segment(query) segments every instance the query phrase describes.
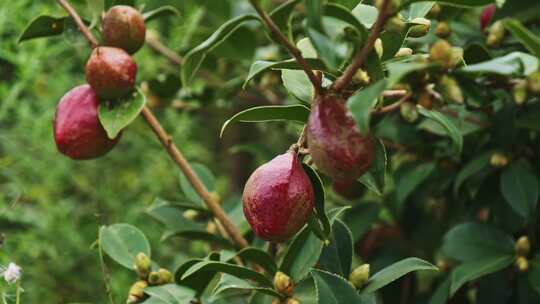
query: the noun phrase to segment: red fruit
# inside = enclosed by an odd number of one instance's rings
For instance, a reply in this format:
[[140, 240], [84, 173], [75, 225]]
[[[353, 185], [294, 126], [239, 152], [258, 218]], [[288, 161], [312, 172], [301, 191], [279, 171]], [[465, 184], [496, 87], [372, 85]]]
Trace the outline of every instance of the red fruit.
[[315, 101], [308, 121], [307, 140], [311, 156], [318, 169], [335, 180], [355, 180], [366, 172], [372, 164], [374, 157], [374, 142], [371, 136], [364, 136], [360, 134], [355, 122], [347, 111], [344, 100], [334, 95], [319, 96]]
[[98, 118], [98, 112], [99, 100], [93, 89], [88, 85], [82, 85], [74, 88], [64, 95], [57, 107], [55, 118], [53, 122], [55, 142], [59, 151], [72, 159], [81, 160], [96, 158], [106, 154], [117, 144], [120, 136], [112, 140], [108, 138], [106, 133]]
[[257, 236], [264, 240], [276, 242], [284, 242], [299, 231], [306, 223], [311, 215], [314, 207], [314, 191], [310, 180], [299, 161], [296, 154], [292, 150], [280, 155], [257, 169], [250, 177], [245, 186], [243, 194], [243, 208], [245, 217]]
[[93, 51], [86, 65], [86, 78], [88, 82], [100, 98], [111, 99], [116, 99], [126, 95], [132, 91], [134, 87], [137, 71], [137, 65], [129, 54], [121, 49], [112, 47], [96, 47]]
[[362, 197], [365, 192], [364, 186], [359, 182], [355, 180], [350, 181], [344, 180], [338, 180], [333, 182], [333, 188], [334, 192], [346, 199], [353, 200]]
[[104, 45], [120, 48], [131, 54], [135, 53], [141, 48], [145, 41], [145, 37], [146, 31], [144, 19], [140, 12], [133, 7], [121, 5], [111, 7], [104, 17], [102, 25], [102, 33]]
[[493, 17], [496, 10], [496, 5], [494, 4], [492, 4], [485, 7], [481, 14], [480, 21], [480, 26], [482, 31], [486, 31], [485, 30], [490, 23]]

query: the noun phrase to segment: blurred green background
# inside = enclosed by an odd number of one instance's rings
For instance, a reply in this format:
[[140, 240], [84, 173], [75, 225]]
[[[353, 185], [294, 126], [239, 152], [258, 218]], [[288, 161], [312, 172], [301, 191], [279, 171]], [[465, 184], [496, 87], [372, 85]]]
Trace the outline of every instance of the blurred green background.
[[[92, 248], [100, 225], [121, 222], [135, 224], [151, 239], [154, 259], [173, 270], [185, 254], [202, 255], [206, 247], [173, 239], [164, 243], [160, 243], [161, 227], [144, 212], [157, 196], [175, 200], [183, 197], [178, 183], [179, 173], [143, 120], [139, 119], [126, 130], [119, 145], [105, 158], [77, 163], [58, 153], [53, 140], [52, 123], [56, 104], [68, 90], [85, 82], [84, 65], [90, 49], [77, 31], [53, 38], [32, 40], [18, 45], [17, 38], [31, 19], [43, 14], [59, 17], [66, 15], [54, 1], [19, 0], [2, 2], [0, 6], [0, 230], [4, 239], [0, 251], [0, 266], [13, 261], [23, 268], [23, 303], [38, 303], [105, 302], [105, 291], [97, 251]], [[200, 162], [208, 166], [218, 178], [218, 191], [225, 198], [238, 194], [244, 181], [257, 162], [288, 147], [294, 140], [296, 127], [273, 123], [271, 135], [263, 131], [270, 126], [249, 127], [239, 131], [232, 127], [223, 140], [219, 140], [219, 129], [228, 116], [249, 104], [269, 102], [264, 94], [244, 91], [238, 95], [240, 85], [255, 54], [256, 39], [269, 42], [262, 33], [247, 28], [242, 31], [240, 49], [237, 40], [221, 47], [230, 50], [226, 59], [208, 60], [209, 70], [216, 71], [213, 88], [201, 80], [192, 90], [178, 90], [179, 67], [171, 64], [163, 57], [146, 47], [135, 56], [139, 67], [138, 82], [147, 81], [158, 96], [148, 99], [158, 117], [190, 161]], [[164, 43], [182, 54], [204, 39], [226, 19], [248, 9], [244, 1], [160, 1], [145, 1], [145, 10], [168, 4], [177, 6], [182, 15], [158, 20], [148, 25], [149, 29], [158, 33]], [[113, 290], [117, 302], [123, 302], [128, 288], [135, 279], [134, 274], [119, 268], [109, 261]], [[72, 2], [84, 18], [92, 19], [91, 10], [83, 0]], [[244, 143], [250, 138], [260, 138], [264, 132], [264, 146], [258, 144], [231, 146]], [[265, 49], [265, 54], [278, 51]], [[247, 150], [255, 153], [233, 152]]]

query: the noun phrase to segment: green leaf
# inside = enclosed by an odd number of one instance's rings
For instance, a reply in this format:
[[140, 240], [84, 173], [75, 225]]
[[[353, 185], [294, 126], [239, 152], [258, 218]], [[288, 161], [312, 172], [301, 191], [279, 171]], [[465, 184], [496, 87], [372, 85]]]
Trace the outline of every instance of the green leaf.
[[319, 0], [305, 0], [307, 19], [307, 25], [306, 32], [318, 54], [322, 61], [325, 63], [326, 67], [332, 71], [337, 71], [341, 62], [340, 57], [336, 50], [335, 43], [327, 34], [322, 22], [322, 18], [324, 14], [323, 1]]
[[454, 185], [453, 190], [455, 195], [457, 195], [460, 187], [467, 179], [483, 171], [488, 168], [490, 163], [490, 159], [494, 151], [488, 151], [483, 153], [483, 154], [472, 160], [463, 167], [456, 177], [454, 181]]
[[146, 97], [138, 87], [137, 91], [127, 97], [112, 101], [105, 101], [100, 104], [98, 111], [99, 120], [106, 131], [109, 138], [113, 139], [117, 137], [123, 129], [129, 125], [139, 115], [146, 103]]
[[115, 261], [124, 267], [130, 269], [134, 269], [134, 264], [136, 255], [142, 252], [151, 258], [151, 250], [149, 242], [144, 234], [137, 227], [127, 224], [115, 224], [108, 226], [102, 226], [100, 230], [99, 241], [101, 247], [105, 253]]
[[320, 268], [339, 275], [346, 277], [350, 274], [353, 254], [353, 239], [352, 234], [348, 227], [341, 220], [336, 219], [332, 226], [332, 231], [330, 239], [330, 244], [324, 247], [323, 249], [318, 263]]
[[525, 219], [529, 219], [534, 216], [539, 195], [538, 179], [532, 170], [522, 161], [514, 161], [502, 172], [500, 183], [503, 196], [512, 209], [513, 209]]
[[195, 296], [195, 291], [186, 287], [173, 284], [165, 284], [167, 285], [156, 286], [152, 286], [145, 288], [144, 292], [149, 295], [152, 299], [156, 300], [157, 299], [162, 301], [167, 304], [178, 304], [189, 303]]
[[461, 264], [452, 271], [452, 280], [450, 290], [450, 296], [454, 295], [457, 290], [464, 284], [467, 282], [472, 281], [489, 274], [503, 269], [512, 264], [514, 257], [512, 256], [493, 256], [489, 257], [482, 257], [481, 259]]
[[295, 7], [301, 0], [289, 0], [279, 6], [270, 13], [270, 16], [280, 31], [284, 33], [288, 31], [289, 24], [289, 20], [290, 20]]
[[259, 287], [252, 284], [242, 279], [236, 277], [232, 275], [224, 273], [221, 277], [220, 281], [219, 281], [212, 292], [212, 295], [215, 296], [225, 293], [229, 292], [244, 291], [255, 291], [272, 296], [278, 298], [282, 298], [282, 295], [273, 289], [266, 287]]
[[468, 74], [495, 74], [507, 76], [519, 76], [528, 75], [537, 70], [539, 66], [538, 58], [528, 54], [520, 52], [514, 52], [504, 56], [495, 58], [491, 60], [475, 64], [465, 66], [456, 70], [460, 72]]
[[512, 237], [495, 227], [487, 224], [475, 223], [465, 223], [454, 227], [446, 234], [443, 241], [442, 252], [449, 257], [461, 261], [469, 261], [478, 260], [486, 257], [506, 255], [512, 254], [514, 249], [514, 242]]
[[362, 134], [369, 134], [370, 124], [371, 111], [377, 103], [378, 98], [387, 87], [387, 81], [383, 79], [376, 82], [372, 84], [361, 90], [352, 96], [347, 100], [347, 107], [356, 123], [359, 130]]
[[350, 229], [353, 235], [353, 239], [355, 242], [361, 239], [364, 234], [370, 229], [372, 224], [376, 221], [379, 215], [380, 211], [380, 206], [375, 203], [363, 203], [354, 206], [350, 209], [346, 211], [344, 217], [343, 215], [343, 220], [347, 225]]
[[192, 266], [182, 275], [181, 280], [185, 280], [191, 277], [197, 277], [199, 274], [203, 274], [207, 272], [220, 272], [229, 274], [242, 279], [247, 279], [255, 281], [263, 286], [272, 288], [273, 284], [271, 280], [262, 274], [245, 267], [233, 264], [219, 262], [213, 261], [202, 261], [197, 263]]
[[438, 271], [438, 268], [428, 262], [418, 258], [407, 258], [391, 265], [383, 269], [372, 276], [368, 281], [366, 287], [362, 290], [361, 294], [366, 294], [371, 293], [383, 287], [405, 275], [410, 272], [422, 270]]
[[181, 74], [182, 82], [185, 85], [189, 85], [205, 58], [208, 52], [225, 40], [244, 23], [249, 21], [260, 20], [257, 16], [250, 14], [241, 15], [228, 21], [221, 26], [206, 40], [190, 51], [184, 58]]
[[[453, 6], [464, 7], [484, 6], [493, 3], [495, 3], [495, 0], [438, 0], [437, 2], [439, 3]], [[418, 2], [423, 2], [426, 0], [410, 0], [409, 2], [411, 3]]]
[[513, 36], [517, 39], [533, 54], [538, 58], [540, 58], [540, 37], [539, 37], [529, 30], [519, 21], [514, 19], [506, 20], [504, 22], [505, 27], [511, 32]]
[[266, 252], [260, 249], [252, 247], [247, 247], [238, 252], [235, 256], [247, 261], [254, 262], [265, 269], [268, 273], [274, 275], [277, 271], [277, 266], [273, 258]]
[[530, 262], [530, 267], [528, 275], [528, 280], [532, 288], [538, 293], [540, 293], [540, 254], [537, 254]]
[[146, 212], [153, 218], [166, 226], [169, 231], [198, 230], [204, 230], [205, 226], [191, 221], [187, 219], [183, 216], [183, 212], [176, 206], [172, 205], [165, 201], [157, 199], [152, 206], [149, 207]]
[[306, 123], [310, 113], [310, 109], [303, 105], [281, 105], [277, 106], [260, 106], [247, 109], [238, 113], [224, 123], [221, 129], [220, 136], [221, 138], [229, 125], [236, 122], [259, 122], [282, 121], [292, 121], [302, 123]]
[[427, 2], [423, 2], [413, 3], [406, 8], [401, 10], [400, 12], [401, 16], [405, 21], [409, 22], [416, 18], [422, 18], [426, 16], [430, 11], [435, 3], [435, 1], [425, 1]]
[[321, 223], [322, 223], [325, 235], [328, 236], [331, 229], [329, 220], [325, 210], [325, 196], [326, 196], [323, 183], [320, 177], [315, 170], [305, 163], [301, 163], [312, 184], [315, 196], [315, 208], [317, 217]]
[[[192, 168], [196, 174], [203, 183], [206, 188], [209, 192], [213, 192], [215, 188], [215, 177], [210, 169], [204, 165], [199, 163], [191, 163]], [[187, 199], [194, 203], [197, 203], [202, 206], [203, 202], [196, 190], [193, 187], [184, 174], [180, 173], [179, 180], [180, 186], [183, 192]]]
[[286, 252], [279, 270], [289, 275], [295, 282], [299, 282], [307, 276], [310, 268], [316, 264], [320, 256], [323, 246], [323, 242], [316, 237], [310, 229], [306, 226], [294, 237]]
[[349, 24], [355, 28], [361, 36], [361, 42], [367, 38], [367, 29], [354, 14], [345, 7], [344, 6], [332, 3], [329, 3], [324, 6], [324, 16], [331, 17], [340, 20]]
[[[389, 62], [385, 64], [388, 71], [389, 75], [387, 79], [387, 86], [391, 87], [396, 84], [404, 77], [414, 72], [434, 67], [434, 64], [415, 62]], [[414, 60], [415, 56], [411, 56], [411, 60]]]
[[317, 294], [318, 303], [323, 304], [337, 304], [358, 303], [362, 303], [361, 297], [358, 294], [348, 281], [341, 277], [331, 273], [324, 271], [313, 269], [311, 273], [315, 283], [315, 287]]
[[432, 295], [430, 299], [429, 304], [446, 304], [449, 297], [450, 287], [451, 283], [451, 279], [449, 275], [443, 282], [439, 284], [439, 285]]
[[[256, 61], [251, 65], [250, 70], [243, 85], [243, 88], [246, 88], [247, 84], [255, 77], [271, 69], [277, 70], [281, 69], [296, 70], [302, 70], [302, 68], [295, 59], [290, 59], [276, 62], [274, 61]], [[324, 70], [325, 67], [323, 62], [319, 59], [315, 58], [305, 58], [305, 59], [309, 66], [316, 70]]]
[[152, 21], [152, 20], [169, 16], [178, 16], [181, 14], [180, 13], [174, 6], [166, 5], [153, 10], [143, 13], [143, 17], [146, 23], [147, 22]]
[[36, 38], [45, 37], [49, 37], [63, 34], [65, 17], [56, 18], [51, 16], [41, 15], [36, 18], [29, 23], [18, 38], [18, 43], [28, 40]]
[[418, 110], [420, 114], [440, 124], [446, 131], [448, 135], [452, 140], [454, 144], [454, 149], [456, 154], [460, 156], [463, 146], [463, 137], [459, 129], [452, 120], [443, 114], [439, 112], [428, 110], [420, 106], [419, 105]]
[[206, 243], [221, 246], [225, 248], [233, 249], [234, 245], [227, 239], [219, 235], [207, 232], [206, 230], [199, 229], [195, 230], [191, 230], [184, 228], [184, 229], [173, 231], [166, 231], [162, 236], [160, 241], [165, 241], [169, 239], [174, 237], [178, 237], [182, 238], [186, 240], [197, 241], [202, 241]]
[[364, 185], [376, 194], [380, 196], [384, 193], [384, 189], [386, 177], [387, 157], [386, 148], [381, 140], [377, 140], [377, 142], [375, 145], [375, 157], [373, 162], [369, 170], [357, 180]]
[[424, 163], [415, 166], [406, 171], [402, 174], [396, 175], [395, 179], [396, 187], [396, 197], [398, 202], [404, 202], [411, 193], [424, 181], [433, 173], [436, 167], [436, 164], [432, 162]]
[[352, 11], [352, 14], [367, 28], [371, 28], [374, 23], [375, 23], [378, 16], [378, 11], [376, 7], [368, 5], [363, 4], [359, 3]]

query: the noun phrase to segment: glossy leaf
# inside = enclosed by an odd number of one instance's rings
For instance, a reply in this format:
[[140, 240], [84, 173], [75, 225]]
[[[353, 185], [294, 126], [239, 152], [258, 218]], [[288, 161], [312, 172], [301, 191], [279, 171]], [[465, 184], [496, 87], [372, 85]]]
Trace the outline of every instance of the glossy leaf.
[[538, 254], [531, 260], [530, 261], [530, 269], [528, 275], [528, 281], [532, 288], [538, 293], [540, 293], [540, 254]]
[[354, 119], [357, 125], [359, 131], [363, 134], [369, 134], [370, 124], [371, 111], [377, 103], [378, 98], [387, 87], [387, 80], [380, 80], [373, 84], [372, 84], [361, 90], [352, 96], [347, 100], [347, 107], [349, 111]]
[[254, 291], [268, 295], [278, 298], [282, 298], [282, 295], [280, 294], [272, 288], [264, 287], [259, 287], [248, 282], [242, 279], [236, 277], [232, 275], [226, 273], [221, 276], [220, 280], [212, 291], [212, 295], [215, 296], [225, 293], [239, 291]]
[[[289, 59], [289, 60], [274, 62], [276, 61], [256, 61], [251, 65], [250, 70], [243, 85], [244, 89], [251, 79], [269, 70], [278, 70], [282, 69], [291, 70], [302, 70], [302, 68], [295, 59]], [[315, 58], [304, 58], [309, 65], [309, 66], [316, 70], [324, 70], [325, 67], [323, 62], [319, 59]]]
[[520, 52], [514, 52], [504, 56], [499, 57], [483, 62], [465, 66], [458, 69], [459, 72], [471, 74], [496, 74], [510, 76], [528, 75], [537, 70], [539, 66], [538, 58], [528, 54]]
[[436, 167], [435, 163], [431, 162], [417, 165], [413, 168], [409, 169], [402, 174], [400, 174], [395, 177], [396, 189], [396, 196], [398, 202], [404, 202], [410, 194], [432, 174]]
[[306, 123], [310, 113], [310, 109], [303, 105], [281, 105], [277, 106], [261, 106], [250, 108], [238, 113], [224, 123], [221, 129], [220, 136], [221, 138], [229, 125], [236, 122], [259, 122], [282, 121], [292, 121], [300, 123]]
[[463, 147], [463, 137], [459, 129], [452, 120], [440, 112], [428, 110], [424, 108], [419, 106], [418, 110], [420, 114], [435, 122], [439, 123], [446, 131], [448, 136], [450, 137], [454, 144], [454, 150], [457, 155], [460, 155]]
[[319, 261], [319, 267], [332, 273], [338, 274], [347, 278], [351, 271], [351, 266], [353, 254], [353, 238], [350, 229], [340, 220], [338, 219], [334, 221], [330, 238], [330, 244], [323, 248]]
[[371, 28], [374, 23], [375, 23], [378, 16], [378, 9], [373, 6], [367, 5], [360, 3], [353, 9], [351, 13], [367, 28]]
[[464, 182], [471, 177], [483, 171], [488, 168], [490, 163], [490, 159], [494, 151], [488, 151], [475, 158], [465, 165], [458, 174], [455, 179], [454, 184], [453, 190], [455, 194], [458, 194], [459, 189]]
[[311, 230], [306, 226], [296, 235], [289, 246], [281, 263], [280, 270], [291, 277], [293, 281], [298, 282], [305, 278], [308, 275], [310, 267], [314, 266], [317, 262], [320, 256], [323, 246], [323, 242], [315, 236]]
[[305, 0], [306, 5], [307, 23], [307, 27], [306, 32], [322, 61], [325, 63], [326, 67], [332, 71], [336, 71], [340, 64], [340, 59], [335, 47], [335, 44], [327, 34], [323, 25], [322, 18], [324, 14], [323, 1], [319, 0]]
[[284, 33], [288, 31], [289, 21], [296, 6], [301, 0], [290, 0], [285, 2], [272, 11], [271, 10], [270, 16], [280, 31]]
[[195, 291], [186, 287], [173, 284], [165, 284], [167, 285], [156, 286], [152, 286], [145, 288], [144, 292], [149, 295], [151, 299], [163, 301], [163, 303], [170, 304], [178, 304], [189, 303], [195, 296]]
[[151, 251], [149, 242], [145, 235], [137, 227], [127, 224], [113, 224], [113, 225], [101, 227], [99, 238], [100, 245], [104, 252], [115, 261], [124, 267], [130, 269], [134, 269], [134, 263], [136, 255], [142, 252], [151, 258]]
[[426, 16], [430, 11], [435, 3], [435, 1], [427, 1], [423, 2], [413, 3], [404, 9], [403, 8], [400, 12], [401, 16], [407, 21], [411, 21], [416, 18], [422, 18]]
[[180, 12], [173, 6], [167, 5], [166, 6], [162, 6], [158, 8], [151, 11], [146, 12], [142, 15], [146, 23], [147, 22], [157, 19], [170, 16], [180, 16]]
[[55, 18], [55, 17], [44, 15], [39, 16], [30, 22], [20, 35], [18, 39], [18, 43], [28, 40], [36, 38], [56, 36], [62, 34], [64, 29], [64, 21], [66, 17]]
[[347, 225], [350, 229], [353, 235], [353, 241], [355, 242], [361, 239], [365, 233], [369, 230], [371, 226], [377, 219], [381, 209], [379, 205], [375, 203], [366, 203], [368, 202], [356, 205], [346, 211], [344, 217], [343, 215], [343, 220]]
[[[210, 192], [214, 191], [215, 187], [215, 182], [216, 178], [210, 169], [204, 165], [199, 163], [192, 163], [191, 166], [194, 171], [201, 180], [208, 191]], [[180, 173], [179, 180], [180, 186], [184, 194], [191, 202], [196, 203], [202, 206], [203, 204], [202, 200], [197, 192], [193, 187], [184, 174]]]
[[386, 180], [387, 156], [386, 149], [383, 142], [380, 140], [376, 140], [375, 149], [375, 157], [373, 163], [368, 171], [357, 180], [364, 185], [370, 190], [376, 194], [380, 196], [383, 194]]
[[139, 115], [146, 103], [146, 97], [138, 87], [137, 91], [127, 97], [112, 101], [105, 101], [100, 104], [98, 111], [99, 119], [107, 133], [108, 137], [112, 139], [117, 137], [119, 133], [133, 121]]
[[517, 20], [505, 20], [504, 23], [506, 28], [511, 32], [513, 36], [521, 42], [529, 51], [537, 57], [540, 58], [540, 37], [539, 37], [525, 27], [522, 23]]
[[[495, 3], [495, 0], [438, 0], [437, 2], [442, 3], [440, 4], [445, 4], [454, 6], [465, 7], [484, 6], [493, 3]], [[416, 2], [422, 2], [426, 0], [410, 0], [409, 2], [413, 3]]]
[[539, 195], [539, 182], [537, 177], [531, 169], [522, 161], [514, 161], [502, 172], [500, 183], [501, 183], [501, 191], [506, 201], [510, 206], [513, 209], [524, 218], [528, 219], [532, 216], [534, 216]]
[[366, 287], [362, 290], [362, 294], [366, 294], [371, 293], [383, 287], [405, 275], [411, 272], [423, 270], [436, 271], [439, 269], [428, 262], [418, 258], [407, 258], [391, 265], [383, 269], [372, 276], [368, 281]]
[[320, 177], [315, 170], [308, 165], [304, 163], [302, 163], [304, 170], [310, 179], [313, 186], [315, 197], [315, 208], [317, 217], [322, 224], [325, 234], [328, 235], [331, 229], [330, 226], [330, 222], [326, 213], [325, 208], [325, 198], [326, 194], [325, 193], [324, 186]]
[[310, 271], [314, 281], [317, 294], [318, 303], [331, 304], [360, 303], [362, 303], [361, 297], [358, 294], [348, 281], [341, 277], [329, 272], [314, 269]]
[[227, 273], [242, 279], [248, 279], [256, 282], [264, 286], [272, 288], [273, 284], [271, 280], [262, 274], [245, 267], [233, 264], [219, 262], [213, 261], [202, 261], [192, 266], [182, 275], [181, 279], [184, 280], [192, 276], [195, 277], [200, 273], [203, 274], [206, 272], [220, 272]]
[[267, 252], [257, 248], [252, 247], [248, 247], [241, 250], [235, 254], [235, 257], [238, 257], [245, 261], [254, 262], [265, 269], [268, 273], [274, 275], [277, 270], [277, 266], [274, 260]]
[[452, 280], [450, 290], [451, 297], [461, 286], [467, 282], [475, 280], [481, 277], [501, 270], [512, 264], [514, 257], [512, 256], [493, 256], [489, 257], [483, 257], [480, 259], [462, 264], [455, 268], [452, 273]]

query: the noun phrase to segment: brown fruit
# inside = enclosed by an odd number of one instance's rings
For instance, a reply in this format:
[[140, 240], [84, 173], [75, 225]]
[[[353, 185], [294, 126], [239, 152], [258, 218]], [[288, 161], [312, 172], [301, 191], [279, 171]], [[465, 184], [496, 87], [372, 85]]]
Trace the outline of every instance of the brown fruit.
[[137, 65], [128, 53], [119, 48], [109, 47], [96, 47], [93, 51], [86, 65], [86, 78], [88, 82], [100, 98], [109, 99], [116, 99], [126, 95], [133, 90], [135, 83], [137, 71]]
[[63, 96], [57, 107], [55, 118], [53, 122], [55, 142], [59, 151], [70, 158], [78, 160], [83, 160], [96, 158], [104, 155], [110, 151], [118, 142], [120, 136], [112, 140], [108, 138], [106, 133], [98, 118], [98, 112], [99, 100], [93, 89], [88, 85], [81, 85], [71, 90]]
[[242, 197], [244, 214], [248, 222], [257, 236], [264, 240], [276, 242], [284, 242], [299, 231], [306, 223], [313, 212], [314, 204], [314, 191], [310, 180], [302, 167], [295, 152], [289, 151], [284, 154], [278, 156], [255, 170], [246, 183]]
[[363, 196], [365, 192], [365, 187], [359, 182], [355, 180], [350, 181], [344, 180], [338, 180], [333, 182], [332, 186], [335, 193], [346, 199], [352, 200], [357, 199]]
[[133, 54], [141, 48], [145, 41], [146, 29], [144, 19], [140, 12], [133, 7], [122, 5], [118, 5], [110, 8], [103, 19], [102, 28], [102, 33], [104, 45], [120, 48], [131, 54]]
[[369, 135], [361, 135], [354, 120], [348, 113], [343, 99], [334, 95], [323, 95], [315, 100], [308, 122], [307, 135], [307, 140], [312, 159], [320, 171], [331, 177], [335, 180], [355, 180], [366, 172], [372, 164], [374, 157], [374, 139]]

